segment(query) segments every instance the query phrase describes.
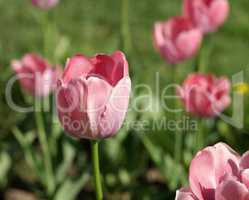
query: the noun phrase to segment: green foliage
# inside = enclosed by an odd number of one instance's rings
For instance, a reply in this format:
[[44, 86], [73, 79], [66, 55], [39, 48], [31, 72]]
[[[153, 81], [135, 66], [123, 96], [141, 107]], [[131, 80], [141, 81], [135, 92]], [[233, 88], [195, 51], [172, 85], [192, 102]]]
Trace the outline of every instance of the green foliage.
[[6, 177], [8, 177], [8, 174], [11, 168], [12, 162], [10, 155], [6, 152], [1, 152], [0, 155], [0, 164], [1, 162], [0, 169], [0, 186], [2, 187], [6, 185], [7, 184], [7, 180]]

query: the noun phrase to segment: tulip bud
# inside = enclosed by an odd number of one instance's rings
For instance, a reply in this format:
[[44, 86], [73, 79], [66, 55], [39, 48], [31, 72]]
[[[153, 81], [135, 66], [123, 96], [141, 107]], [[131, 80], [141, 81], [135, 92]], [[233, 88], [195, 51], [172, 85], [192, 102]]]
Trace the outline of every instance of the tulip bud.
[[217, 78], [212, 75], [196, 74], [190, 74], [184, 82], [182, 86], [178, 91], [178, 93], [180, 96], [187, 111], [191, 113], [200, 117], [213, 117], [218, 115], [226, 108], [230, 105], [231, 100], [229, 95], [230, 87], [230, 83], [228, 79], [224, 77], [220, 78]]
[[51, 91], [55, 88], [57, 79], [60, 75], [61, 71], [60, 67], [58, 66], [54, 69], [52, 68], [48, 62], [38, 55], [33, 53], [31, 54], [27, 54], [20, 60], [13, 60], [11, 63], [13, 70], [16, 72], [18, 80], [19, 80], [22, 87], [25, 90], [34, 96], [42, 97], [48, 96]]
[[227, 0], [184, 0], [184, 6], [183, 11], [184, 9], [184, 15], [192, 20], [192, 21], [195, 26], [200, 28], [204, 33], [213, 32], [217, 30], [219, 26], [220, 26], [224, 23], [228, 16], [229, 12], [229, 4]]
[[198, 51], [202, 41], [202, 33], [198, 28], [194, 28], [192, 23], [189, 19], [182, 17], [174, 17], [169, 20], [165, 22], [157, 22], [154, 27], [154, 31], [153, 36], [155, 49], [160, 53], [163, 58], [167, 61], [172, 64], [176, 64], [182, 61], [192, 58]]
[[44, 10], [48, 10], [56, 6], [59, 2], [59, 0], [32, 0], [33, 5], [39, 8]]
[[121, 127], [123, 123], [128, 107], [131, 88], [131, 83], [128, 71], [128, 65], [124, 53], [117, 51], [111, 55], [98, 54], [92, 58], [88, 58], [82, 55], [77, 55], [69, 59], [67, 63], [62, 77], [58, 82], [56, 91], [57, 103], [57, 109], [60, 121], [66, 131], [72, 136], [77, 138], [98, 139], [108, 138], [116, 134]]

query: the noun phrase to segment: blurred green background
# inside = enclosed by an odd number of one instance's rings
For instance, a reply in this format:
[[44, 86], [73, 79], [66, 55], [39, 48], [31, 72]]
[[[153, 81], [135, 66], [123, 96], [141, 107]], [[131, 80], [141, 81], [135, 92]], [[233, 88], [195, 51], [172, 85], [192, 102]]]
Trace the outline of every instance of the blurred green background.
[[[161, 87], [172, 82], [172, 69], [160, 57], [155, 51], [152, 44], [152, 30], [154, 22], [163, 20], [181, 13], [181, 0], [89, 0], [61, 0], [58, 6], [46, 13], [32, 6], [29, 0], [0, 0], [0, 98], [0, 170], [1, 198], [8, 199], [15, 189], [27, 192], [31, 195], [46, 199], [37, 177], [32, 173], [27, 164], [20, 146], [13, 135], [12, 130], [17, 124], [25, 132], [35, 131], [32, 114], [17, 113], [10, 109], [5, 98], [5, 88], [7, 82], [13, 74], [10, 65], [10, 61], [15, 58], [21, 58], [26, 52], [36, 52], [49, 59], [51, 63], [64, 65], [66, 59], [76, 53], [80, 52], [88, 56], [92, 56], [97, 53], [111, 53], [117, 49], [124, 51], [128, 58], [133, 85], [140, 83], [149, 84], [153, 89], [155, 82], [156, 73], [159, 72]], [[116, 138], [101, 142], [101, 161], [107, 199], [174, 199], [176, 189], [187, 183], [187, 172], [190, 160], [196, 152], [194, 141], [194, 133], [184, 134], [184, 141], [180, 160], [174, 159], [174, 134], [169, 131], [157, 131], [149, 130], [145, 131], [123, 128]], [[204, 42], [200, 61], [206, 65], [208, 71], [218, 75], [225, 75], [231, 78], [234, 74], [243, 71], [245, 83], [249, 80], [248, 68], [249, 62], [249, 28], [248, 24], [249, 16], [249, 0], [231, 1], [231, 12], [228, 20], [216, 33], [210, 34]], [[75, 141], [61, 133], [58, 137], [57, 155], [54, 160], [55, 171], [60, 167], [58, 163], [68, 155], [67, 170], [63, 171], [69, 176], [60, 181], [55, 199], [62, 196], [67, 200], [64, 195], [73, 188], [78, 186], [72, 199], [94, 199], [93, 188], [89, 180], [72, 181], [90, 168], [89, 147], [88, 141]], [[226, 142], [238, 151], [242, 152], [248, 149], [249, 137], [248, 133], [249, 127], [248, 97], [245, 93], [245, 120], [243, 129], [237, 129], [218, 119], [208, 121], [208, 129], [206, 135], [205, 145], [212, 144], [218, 141]], [[168, 115], [160, 112], [152, 112], [140, 113], [130, 110], [127, 117], [127, 121], [156, 120]], [[182, 80], [196, 68], [197, 61], [194, 59], [177, 66], [178, 76]], [[16, 84], [13, 93], [13, 98], [18, 104], [29, 105], [23, 96], [20, 87]], [[44, 23], [48, 24], [45, 36], [46, 41], [44, 46]], [[145, 91], [135, 91], [134, 97], [140, 95]], [[31, 145], [39, 147], [34, 139]], [[155, 95], [155, 105], [158, 100]], [[46, 120], [49, 125], [50, 117]], [[229, 109], [226, 113], [232, 113]], [[63, 144], [68, 144], [68, 148]]]

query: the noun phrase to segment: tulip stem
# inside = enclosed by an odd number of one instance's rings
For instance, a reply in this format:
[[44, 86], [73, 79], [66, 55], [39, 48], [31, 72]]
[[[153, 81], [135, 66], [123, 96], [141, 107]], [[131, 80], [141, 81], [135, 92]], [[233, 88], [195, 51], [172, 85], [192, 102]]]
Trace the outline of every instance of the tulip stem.
[[[181, 160], [181, 156], [182, 138], [182, 134], [180, 130], [178, 130], [177, 123], [178, 125], [177, 121], [179, 120], [179, 116], [178, 112], [180, 112], [177, 110], [179, 105], [178, 99], [175, 99], [174, 102], [174, 111], [175, 129], [175, 145], [174, 150], [175, 158], [176, 162], [180, 162]], [[173, 84], [179, 84], [178, 82], [178, 78], [177, 65], [176, 65], [174, 66], [173, 67]], [[177, 91], [173, 91], [173, 96], [175, 96], [175, 92]]]
[[47, 186], [46, 184], [48, 194], [51, 196], [55, 188], [54, 185], [53, 171], [52, 166], [51, 157], [50, 155], [48, 143], [45, 131], [44, 122], [41, 110], [40, 109], [41, 107], [39, 102], [41, 101], [39, 99], [37, 102], [35, 113], [35, 118], [37, 127], [38, 137], [39, 143], [40, 143], [44, 159], [44, 162], [46, 174]]
[[208, 63], [209, 60], [205, 58], [209, 58], [210, 56], [211, 45], [210, 44], [210, 36], [207, 35], [205, 38], [204, 43], [200, 49], [199, 53], [197, 57], [197, 64], [196, 64], [197, 66], [196, 71], [200, 73], [207, 73], [207, 69]]
[[121, 11], [121, 34], [123, 42], [123, 47], [125, 52], [128, 53], [129, 53], [132, 47], [131, 37], [130, 33], [129, 24], [129, 0], [122, 0]]
[[55, 43], [54, 45], [56, 30], [56, 26], [53, 20], [53, 16], [50, 16], [48, 12], [44, 12], [42, 27], [43, 35], [43, 52], [45, 57], [52, 62], [53, 61], [54, 63], [55, 59], [54, 49]]
[[43, 52], [45, 57], [48, 58], [50, 56], [49, 53], [49, 46], [48, 35], [49, 31], [48, 18], [48, 13], [46, 12], [44, 12], [43, 20], [42, 24], [43, 38]]
[[102, 186], [101, 181], [101, 177], [99, 163], [99, 151], [98, 149], [99, 143], [100, 142], [95, 140], [91, 142], [92, 154], [93, 169], [94, 173], [94, 180], [95, 186], [96, 200], [101, 200], [103, 199]]
[[206, 127], [205, 123], [205, 119], [200, 119], [199, 122], [199, 130], [197, 134], [197, 140], [196, 138], [197, 146], [196, 144], [197, 148], [197, 152], [198, 151], [204, 147], [205, 146], [204, 142], [205, 136], [205, 127]]

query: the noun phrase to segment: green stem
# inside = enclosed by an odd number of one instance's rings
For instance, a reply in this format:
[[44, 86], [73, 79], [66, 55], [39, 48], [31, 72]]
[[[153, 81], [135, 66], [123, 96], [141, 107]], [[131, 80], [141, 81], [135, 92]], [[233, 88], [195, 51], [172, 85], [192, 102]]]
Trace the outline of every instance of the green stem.
[[203, 58], [204, 54], [203, 56], [205, 50], [204, 47], [202, 47], [199, 52], [199, 53], [197, 57], [196, 67], [195, 71], [197, 71], [199, 73], [205, 73], [206, 71], [205, 67], [206, 68], [205, 64], [203, 60], [204, 60]]
[[[210, 36], [206, 36], [205, 39], [204, 44], [200, 50], [199, 53], [197, 60], [196, 67], [197, 65], [196, 72], [205, 74], [206, 73], [207, 73], [208, 62], [209, 60], [205, 58], [209, 58], [210, 56], [211, 47], [210, 42]], [[206, 128], [205, 119], [200, 119], [199, 121], [198, 119], [199, 130], [196, 134], [196, 147], [197, 151], [204, 147], [205, 139], [205, 134]]]
[[51, 14], [47, 12], [45, 12], [43, 18], [42, 26], [43, 36], [43, 53], [46, 58], [52, 62], [56, 61], [55, 60], [54, 48], [56, 44], [56, 25], [53, 19], [53, 15], [52, 17]]
[[48, 34], [49, 30], [48, 19], [48, 13], [46, 12], [45, 11], [43, 17], [42, 21], [42, 25], [43, 37], [43, 52], [45, 57], [48, 58], [49, 54], [49, 43]]
[[210, 43], [211, 39], [210, 41], [210, 36], [207, 35], [205, 38], [203, 43], [204, 43], [199, 51], [199, 53], [197, 57], [196, 69], [194, 70], [200, 73], [207, 73], [208, 67], [208, 63], [209, 65], [208, 61], [210, 60], [206, 59], [210, 57], [210, 52], [212, 47]]
[[[38, 137], [41, 147], [44, 159], [45, 171], [46, 171], [47, 187], [47, 191], [50, 196], [54, 191], [55, 187], [53, 173], [51, 157], [50, 153], [47, 139], [45, 131], [44, 122], [43, 118], [42, 113], [40, 110], [40, 102], [38, 99], [35, 112], [35, 118], [38, 131]], [[39, 105], [38, 103], [39, 101]]]
[[[175, 126], [176, 127], [175, 134], [175, 142], [174, 153], [176, 162], [180, 162], [181, 161], [181, 157], [182, 141], [183, 140], [181, 131], [180, 130], [179, 131], [177, 126]], [[178, 99], [175, 99], [174, 102], [174, 109], [175, 111], [174, 116], [175, 124], [177, 125], [177, 121], [179, 120], [179, 115], [177, 110], [179, 106], [179, 102]], [[177, 68], [176, 64], [174, 67], [173, 65], [173, 84], [179, 84]], [[175, 89], [173, 92], [173, 96], [175, 96], [175, 91], [176, 93]]]
[[205, 146], [204, 139], [205, 141], [205, 131], [206, 127], [205, 123], [205, 119], [200, 119], [199, 122], [199, 132], [197, 133], [196, 140], [196, 150], [199, 151], [201, 149]]
[[99, 157], [98, 146], [99, 142], [97, 141], [93, 141], [91, 142], [92, 154], [92, 158], [94, 174], [95, 191], [96, 195], [96, 200], [101, 200], [103, 199], [102, 186], [101, 181], [101, 177], [99, 165]]
[[57, 147], [58, 140], [60, 135], [60, 131], [61, 131], [60, 127], [57, 123], [56, 125], [57, 119], [54, 113], [52, 113], [52, 117], [51, 132], [49, 147], [50, 147], [51, 153], [52, 156], [56, 156], [58, 152], [56, 151], [58, 150]]
[[123, 42], [123, 46], [125, 53], [129, 53], [132, 47], [131, 36], [130, 37], [129, 20], [129, 0], [122, 0], [121, 11], [121, 33]]

